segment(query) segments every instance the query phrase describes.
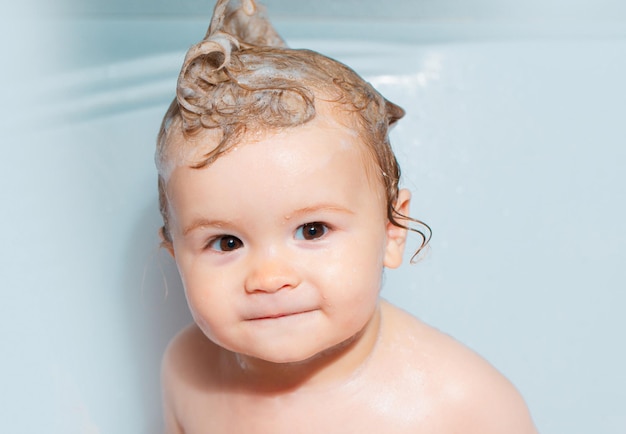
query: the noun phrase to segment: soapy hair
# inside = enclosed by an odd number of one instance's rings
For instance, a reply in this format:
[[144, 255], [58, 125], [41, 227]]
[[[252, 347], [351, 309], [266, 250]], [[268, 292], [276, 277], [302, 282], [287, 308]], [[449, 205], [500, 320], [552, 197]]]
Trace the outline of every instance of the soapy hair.
[[[405, 114], [403, 109], [387, 100], [350, 68], [339, 62], [313, 51], [289, 49], [265, 17], [264, 10], [252, 0], [219, 0], [215, 6], [214, 15], [205, 38], [188, 51], [178, 78], [176, 96], [163, 119], [157, 142], [156, 162], [159, 174], [158, 182], [160, 209], [164, 223], [161, 232], [164, 245], [172, 245], [168, 219], [168, 202], [165, 192], [166, 183], [173, 168], [180, 163], [181, 148], [189, 144], [189, 138], [207, 131], [216, 133], [217, 145], [190, 165], [195, 168], [206, 167], [242, 140], [246, 134], [297, 127], [313, 119], [316, 113], [315, 98], [331, 102], [342, 115], [337, 116], [347, 122], [357, 133], [378, 169], [386, 197], [388, 218], [393, 224], [418, 232], [423, 240], [421, 248], [426, 245], [430, 237], [430, 229], [423, 223], [398, 213], [395, 207], [399, 191], [400, 168], [389, 142], [388, 133], [391, 126]], [[426, 231], [409, 228], [403, 221], [413, 221]]]

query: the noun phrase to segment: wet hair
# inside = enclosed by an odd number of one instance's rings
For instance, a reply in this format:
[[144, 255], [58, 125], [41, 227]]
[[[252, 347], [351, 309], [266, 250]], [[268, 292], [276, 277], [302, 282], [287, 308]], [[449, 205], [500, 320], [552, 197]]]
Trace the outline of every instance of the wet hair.
[[[357, 133], [376, 167], [385, 192], [387, 207], [387, 217], [393, 224], [418, 232], [423, 240], [420, 250], [427, 244], [430, 237], [430, 229], [422, 222], [400, 214], [395, 208], [399, 190], [400, 168], [389, 141], [388, 134], [390, 129], [404, 114], [404, 110], [386, 99], [349, 67], [314, 51], [289, 49], [265, 17], [263, 9], [250, 0], [218, 0], [210, 26], [205, 38], [188, 51], [178, 79], [176, 97], [165, 114], [157, 140], [156, 162], [159, 174], [158, 182], [160, 209], [164, 224], [161, 231], [164, 246], [172, 244], [168, 218], [168, 202], [165, 191], [167, 179], [175, 166], [181, 164], [180, 157], [192, 137], [211, 131], [217, 137], [215, 146], [195, 161], [186, 163], [195, 168], [206, 167], [242, 140], [248, 134], [269, 131], [277, 131], [302, 125], [316, 116], [316, 99], [330, 102], [343, 116], [337, 116]], [[410, 228], [404, 221], [412, 221], [426, 230]]]

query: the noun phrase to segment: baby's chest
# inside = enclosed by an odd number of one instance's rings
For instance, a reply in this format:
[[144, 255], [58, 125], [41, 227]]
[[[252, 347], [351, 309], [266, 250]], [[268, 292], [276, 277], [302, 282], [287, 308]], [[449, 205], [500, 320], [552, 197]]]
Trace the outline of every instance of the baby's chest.
[[320, 434], [343, 434], [347, 432], [404, 434], [405, 433], [428, 432], [419, 413], [407, 406], [389, 407], [397, 403], [360, 396], [345, 396], [339, 395], [325, 397], [315, 396], [280, 398], [242, 397], [230, 395], [215, 396], [205, 400], [194, 409], [192, 404], [186, 408], [183, 422], [186, 434], [238, 434], [270, 433], [275, 434]]

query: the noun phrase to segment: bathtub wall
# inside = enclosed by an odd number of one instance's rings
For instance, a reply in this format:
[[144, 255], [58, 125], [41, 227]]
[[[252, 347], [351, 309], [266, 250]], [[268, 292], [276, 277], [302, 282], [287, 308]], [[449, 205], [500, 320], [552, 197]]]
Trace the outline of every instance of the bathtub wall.
[[[278, 28], [292, 46], [307, 46], [347, 62], [408, 112], [391, 137], [404, 170], [404, 184], [414, 192], [412, 212], [435, 229], [430, 253], [418, 264], [387, 273], [383, 295], [480, 352], [519, 386], [543, 434], [625, 433], [626, 421], [622, 408], [626, 404], [625, 293], [626, 150], [626, 10], [618, 1], [534, 2], [412, 2], [397, 0], [381, 10], [378, 2], [295, 2], [267, 1]], [[173, 94], [177, 71], [187, 48], [204, 34], [209, 14], [204, 1], [172, 2], [61, 2], [55, 6], [34, 0], [14, 6], [0, 20], [1, 49], [8, 60], [0, 72], [4, 103], [1, 110], [2, 252], [0, 256], [3, 301], [0, 305], [0, 338], [3, 345], [0, 375], [0, 432], [151, 434], [160, 431], [159, 358], [168, 340], [190, 320], [173, 260], [159, 248], [156, 175], [151, 158], [159, 122]]]
[[[384, 7], [376, 0], [346, 0], [342, 1], [320, 0], [314, 2], [285, 0], [268, 0], [264, 2], [274, 17], [296, 19], [357, 19], [362, 20], [383, 19], [404, 20], [409, 19], [445, 21], [450, 20], [519, 19], [560, 19], [579, 18], [588, 19], [595, 18], [616, 19], [616, 15], [624, 17], [624, 4], [618, 0], [576, 0], [566, 1], [552, 0], [548, 1], [532, 0], [521, 2], [513, 0], [474, 0], [470, 1], [454, 0], [431, 1], [427, 0], [395, 0]], [[61, 3], [64, 13], [76, 16], [115, 17], [191, 17], [206, 14], [207, 6], [214, 4], [209, 0], [179, 0], [174, 2], [141, 0], [130, 2], [122, 0], [65, 0]]]

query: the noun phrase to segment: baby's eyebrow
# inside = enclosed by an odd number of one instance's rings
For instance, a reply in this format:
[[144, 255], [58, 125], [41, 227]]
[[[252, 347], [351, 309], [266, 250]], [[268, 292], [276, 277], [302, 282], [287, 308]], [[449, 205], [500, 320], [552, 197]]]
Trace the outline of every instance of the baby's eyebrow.
[[285, 220], [288, 220], [292, 218], [317, 212], [335, 212], [348, 214], [352, 215], [356, 213], [353, 211], [343, 206], [338, 205], [334, 204], [316, 204], [318, 205], [309, 206], [298, 209], [285, 216]]
[[194, 220], [188, 225], [183, 229], [183, 236], [185, 236], [191, 232], [200, 228], [211, 227], [215, 228], [219, 228], [228, 227], [230, 224], [230, 222], [226, 220], [211, 219], [203, 218], [199, 218]]

